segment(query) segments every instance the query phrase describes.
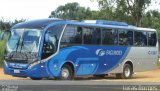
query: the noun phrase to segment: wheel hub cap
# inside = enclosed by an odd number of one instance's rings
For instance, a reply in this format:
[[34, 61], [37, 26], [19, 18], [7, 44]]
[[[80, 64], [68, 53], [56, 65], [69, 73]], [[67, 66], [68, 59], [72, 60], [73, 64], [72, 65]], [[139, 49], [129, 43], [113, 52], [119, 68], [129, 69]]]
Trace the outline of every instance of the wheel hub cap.
[[130, 70], [127, 66], [127, 68], [125, 68], [125, 76], [128, 77], [130, 76]]
[[68, 78], [69, 74], [69, 71], [68, 70], [64, 68], [63, 70], [62, 68], [62, 73], [61, 73], [63, 78]]

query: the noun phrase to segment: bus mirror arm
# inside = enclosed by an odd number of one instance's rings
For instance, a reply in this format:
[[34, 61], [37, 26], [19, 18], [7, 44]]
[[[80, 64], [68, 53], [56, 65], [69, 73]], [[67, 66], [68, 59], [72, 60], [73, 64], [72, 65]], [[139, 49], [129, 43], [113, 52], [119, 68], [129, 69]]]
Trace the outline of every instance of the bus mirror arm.
[[4, 33], [4, 30], [1, 34], [1, 38], [0, 39], [3, 40], [4, 38], [5, 31]]
[[11, 31], [9, 30], [4, 30], [6, 31], [2, 31], [0, 36], [0, 40], [4, 40], [5, 36], [5, 34], [9, 35], [10, 36], [11, 35]]

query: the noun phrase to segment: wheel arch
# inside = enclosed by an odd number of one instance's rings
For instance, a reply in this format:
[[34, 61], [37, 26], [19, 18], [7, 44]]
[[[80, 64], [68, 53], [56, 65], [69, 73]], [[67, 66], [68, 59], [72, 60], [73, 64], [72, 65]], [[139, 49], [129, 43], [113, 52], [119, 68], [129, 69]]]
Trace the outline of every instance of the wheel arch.
[[[122, 69], [122, 73], [117, 73], [116, 76], [117, 78], [126, 79], [130, 79], [131, 78], [133, 73], [134, 73], [134, 69], [133, 71], [134, 67], [133, 62], [130, 60], [126, 60], [125, 62], [124, 60], [122, 67], [121, 65]], [[129, 66], [130, 70], [129, 72], [130, 72], [128, 76], [126, 74], [124, 70], [126, 66], [127, 68], [127, 65], [125, 64], [131, 65]]]
[[132, 61], [130, 60], [126, 60], [123, 65], [123, 68], [125, 64], [129, 64], [132, 68], [133, 73], [134, 71], [134, 65]]
[[61, 68], [65, 65], [69, 65], [71, 68], [73, 72], [73, 75], [75, 75], [75, 70], [74, 63], [71, 61], [67, 61], [62, 64]]

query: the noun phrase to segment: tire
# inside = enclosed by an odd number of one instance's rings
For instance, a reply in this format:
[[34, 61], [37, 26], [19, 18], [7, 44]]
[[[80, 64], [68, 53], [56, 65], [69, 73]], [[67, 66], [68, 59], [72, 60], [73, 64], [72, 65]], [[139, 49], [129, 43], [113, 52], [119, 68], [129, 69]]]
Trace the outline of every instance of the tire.
[[116, 78], [121, 79], [128, 79], [132, 78], [133, 72], [133, 67], [132, 69], [131, 65], [127, 64], [125, 64], [123, 68], [123, 73], [120, 73], [116, 74]]
[[93, 77], [98, 78], [105, 78], [106, 75], [105, 74], [101, 74], [99, 75], [93, 75]]
[[67, 65], [64, 65], [61, 69], [60, 76], [60, 80], [73, 80], [74, 78], [73, 69], [70, 67], [72, 66], [70, 66], [66, 64]]
[[41, 80], [43, 78], [38, 78], [30, 77], [30, 79], [35, 80]]

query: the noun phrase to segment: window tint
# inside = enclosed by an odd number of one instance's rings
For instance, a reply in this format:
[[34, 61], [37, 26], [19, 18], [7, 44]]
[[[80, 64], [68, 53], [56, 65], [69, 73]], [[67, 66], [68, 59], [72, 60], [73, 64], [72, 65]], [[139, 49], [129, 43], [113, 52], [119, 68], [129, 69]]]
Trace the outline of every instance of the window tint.
[[96, 28], [93, 32], [93, 36], [94, 36], [92, 39], [92, 44], [101, 44], [101, 29], [100, 28]]
[[118, 42], [118, 31], [113, 29], [103, 29], [102, 32], [102, 43], [106, 45], [116, 45]]
[[75, 44], [81, 44], [82, 42], [82, 27], [76, 27], [75, 30], [75, 36], [74, 41], [75, 39]]
[[147, 33], [145, 32], [141, 32], [135, 31], [134, 34], [134, 45], [137, 46], [147, 46]]
[[119, 30], [119, 45], [133, 45], [133, 31], [129, 30]]
[[61, 42], [63, 44], [81, 44], [82, 40], [82, 28], [81, 27], [73, 26], [67, 26], [64, 32]]
[[64, 25], [56, 25], [58, 26], [53, 26], [48, 29], [45, 35], [46, 37], [48, 34], [48, 42], [44, 41], [42, 53], [42, 59], [44, 59], [48, 57], [56, 52], [58, 47], [58, 41], [61, 33], [63, 29]]
[[128, 38], [127, 44], [129, 45], [133, 45], [133, 31], [127, 31], [127, 40]]
[[64, 27], [64, 25], [57, 25], [59, 26], [54, 26], [49, 28], [48, 31], [50, 31], [50, 33], [54, 34], [54, 36], [55, 34], [58, 39], [59, 39], [59, 38]]
[[84, 41], [83, 39], [85, 45], [86, 44], [92, 44], [93, 42], [92, 41], [94, 40], [92, 40], [94, 36], [93, 35], [93, 28], [83, 28], [83, 37]]
[[55, 33], [49, 32], [49, 43], [48, 43], [50, 47], [49, 48], [50, 53], [54, 53], [57, 49], [57, 45], [58, 45], [57, 41], [57, 37], [53, 34]]
[[61, 42], [67, 44], [73, 44], [74, 42], [74, 37], [73, 39], [74, 35], [74, 31], [75, 27], [73, 26], [67, 26], [64, 32]]
[[156, 46], [157, 40], [156, 33], [154, 32], [148, 32], [148, 46]]
[[127, 36], [128, 38], [127, 31], [125, 30], [119, 30], [119, 45], [128, 45], [128, 39]]

